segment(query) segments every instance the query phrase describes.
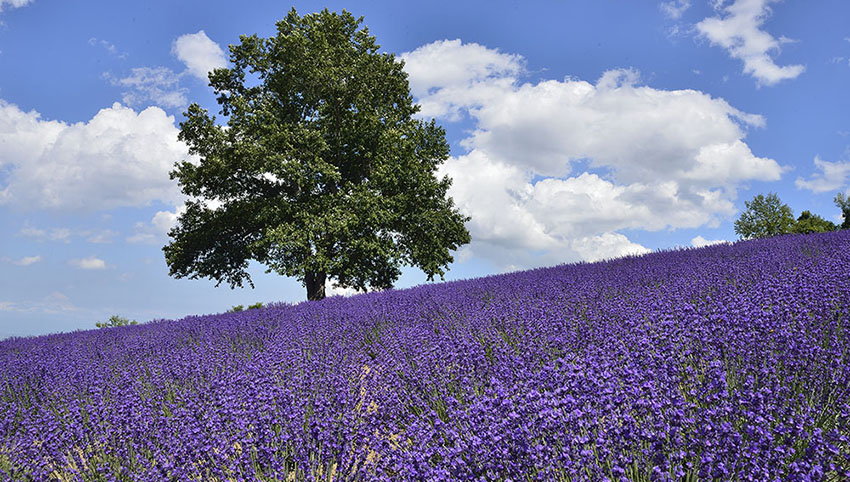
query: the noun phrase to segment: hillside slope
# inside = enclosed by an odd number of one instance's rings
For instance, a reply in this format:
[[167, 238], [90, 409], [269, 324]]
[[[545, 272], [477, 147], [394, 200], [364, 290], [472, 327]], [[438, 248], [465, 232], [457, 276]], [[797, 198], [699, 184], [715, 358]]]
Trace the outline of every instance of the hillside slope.
[[666, 252], [590, 264], [569, 265], [411, 289], [94, 331], [4, 341], [0, 346], [0, 471], [11, 480], [153, 481], [332, 480], [845, 480], [850, 477], [850, 230]]

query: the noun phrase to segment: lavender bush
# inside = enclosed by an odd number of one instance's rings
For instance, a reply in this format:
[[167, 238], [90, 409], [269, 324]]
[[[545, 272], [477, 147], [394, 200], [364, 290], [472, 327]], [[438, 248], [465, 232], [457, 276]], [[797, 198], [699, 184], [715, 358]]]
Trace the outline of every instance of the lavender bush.
[[585, 481], [772, 481], [849, 480], [850, 464], [850, 230], [819, 235], [791, 236], [698, 249], [686, 249], [591, 264], [578, 264], [389, 292], [115, 328], [0, 342], [0, 474], [15, 481], [352, 481], [356, 480]]

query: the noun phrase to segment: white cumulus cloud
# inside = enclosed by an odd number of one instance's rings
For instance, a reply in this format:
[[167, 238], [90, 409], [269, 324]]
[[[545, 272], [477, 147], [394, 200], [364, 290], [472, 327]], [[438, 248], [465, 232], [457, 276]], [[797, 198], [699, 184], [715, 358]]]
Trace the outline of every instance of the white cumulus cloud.
[[122, 94], [122, 101], [129, 105], [156, 105], [166, 108], [183, 108], [188, 104], [187, 95], [188, 89], [180, 83], [188, 75], [207, 81], [209, 72], [216, 68], [226, 67], [227, 63], [224, 52], [218, 44], [213, 41], [202, 30], [196, 33], [182, 35], [173, 42], [171, 53], [186, 65], [186, 70], [178, 73], [170, 68], [162, 66], [133, 68], [128, 76], [117, 78], [110, 74], [104, 75], [112, 84], [128, 88]]
[[34, 0], [0, 0], [0, 12], [4, 11], [4, 8], [8, 6], [12, 8], [17, 8], [22, 7], [32, 2]]
[[175, 211], [157, 211], [151, 221], [151, 223], [158, 233], [166, 234], [176, 225], [178, 217], [186, 210], [185, 205], [176, 208]]
[[26, 209], [38, 208], [59, 211], [95, 211], [121, 207], [137, 207], [160, 201], [174, 205], [183, 203], [178, 186], [170, 180], [168, 174], [175, 162], [189, 158], [186, 146], [177, 139], [178, 130], [173, 118], [157, 107], [150, 107], [138, 112], [117, 103], [101, 110], [91, 120], [74, 124], [42, 120], [37, 112], [24, 112], [16, 106], [0, 100], [0, 168], [8, 172], [0, 188], [0, 204], [13, 205]]
[[149, 223], [136, 223], [134, 233], [126, 238], [127, 242], [136, 244], [140, 243], [151, 244], [161, 244], [166, 238], [167, 233], [177, 224], [177, 219], [186, 209], [185, 205], [176, 206], [174, 211], [165, 210], [157, 211]]
[[0, 311], [16, 312], [23, 313], [34, 313], [32, 312], [51, 314], [57, 314], [81, 310], [73, 304], [68, 296], [58, 291], [54, 291], [40, 300], [21, 301], [0, 301]]
[[6, 262], [12, 264], [19, 266], [28, 266], [34, 264], [38, 262], [42, 259], [40, 255], [34, 256], [29, 256], [18, 259], [13, 259], [6, 257], [0, 258], [0, 261]]
[[816, 156], [813, 162], [818, 171], [808, 179], [798, 177], [794, 184], [800, 189], [806, 189], [816, 193], [839, 190], [846, 186], [850, 177], [850, 161], [844, 162], [834, 162], [826, 161]]
[[420, 47], [411, 52], [402, 53], [401, 57], [406, 63], [405, 70], [408, 74], [412, 94], [419, 100], [424, 117], [445, 117], [456, 119], [462, 109], [473, 103], [478, 103], [490, 97], [499, 95], [519, 75], [524, 71], [524, 59], [518, 55], [505, 54], [475, 43], [462, 44], [461, 39], [436, 41]]
[[89, 45], [94, 46], [98, 45], [108, 52], [111, 55], [123, 60], [127, 58], [128, 54], [125, 52], [120, 52], [116, 46], [112, 43], [108, 41], [103, 39], [99, 39], [95, 37], [91, 37], [88, 41]]
[[330, 297], [337, 296], [349, 297], [363, 292], [357, 290], [353, 288], [345, 288], [334, 285], [334, 280], [327, 278], [325, 284], [326, 296]]
[[12, 263], [21, 266], [28, 266], [36, 263], [41, 260], [41, 256], [36, 256], [24, 257], [20, 259], [12, 261], [14, 262]]
[[88, 258], [73, 259], [69, 261], [69, 264], [80, 269], [89, 270], [102, 270], [106, 268], [106, 264], [103, 260], [93, 256], [86, 257]]
[[454, 155], [442, 167], [442, 173], [454, 179], [450, 193], [462, 211], [472, 217], [468, 224], [473, 241], [469, 251], [502, 264], [519, 267], [646, 253], [646, 248], [628, 239], [620, 230], [658, 230], [715, 226], [734, 215], [738, 185], [751, 180], [776, 181], [786, 169], [772, 159], [754, 155], [745, 141], [747, 129], [764, 127], [765, 118], [738, 110], [723, 100], [695, 90], [663, 90], [641, 85], [639, 72], [627, 69], [611, 70], [594, 83], [574, 78], [521, 83], [523, 58], [461, 41], [439, 41], [402, 55], [424, 113], [444, 119], [469, 118], [473, 127], [461, 144], [467, 152]]
[[19, 231], [18, 235], [34, 239], [38, 242], [51, 241], [55, 241], [69, 243], [72, 233], [70, 229], [66, 228], [53, 228], [49, 230], [33, 227], [27, 224]]
[[638, 244], [629, 241], [627, 237], [621, 234], [608, 232], [595, 236], [590, 236], [573, 240], [571, 246], [572, 250], [578, 253], [581, 259], [590, 262], [608, 259], [619, 258], [624, 256], [645, 254], [652, 251]]
[[669, 17], [672, 19], [677, 20], [682, 17], [685, 11], [689, 9], [691, 5], [690, 0], [671, 0], [663, 2], [659, 5], [660, 9]]
[[708, 246], [727, 243], [729, 242], [726, 240], [711, 240], [707, 239], [700, 235], [699, 235], [691, 239], [691, 245], [698, 248]]
[[715, 9], [722, 11], [721, 16], [707, 18], [696, 24], [697, 31], [714, 45], [724, 48], [730, 56], [743, 62], [745, 73], [753, 76], [759, 85], [773, 85], [783, 80], [797, 78], [806, 68], [802, 65], [794, 65], [778, 66], [771, 55], [779, 52], [781, 44], [793, 42], [794, 41], [783, 36], [777, 38], [761, 28], [771, 13], [770, 4], [780, 0], [736, 0], [727, 6], [725, 1], [715, 2]]
[[68, 228], [56, 228], [44, 229], [33, 227], [27, 222], [24, 227], [18, 231], [18, 235], [32, 239], [38, 242], [52, 241], [57, 242], [70, 243], [73, 237], [84, 237], [88, 242], [96, 244], [104, 244], [111, 243], [113, 238], [119, 233], [109, 229], [78, 229], [72, 230]]
[[130, 75], [116, 80], [110, 79], [113, 84], [131, 89], [122, 93], [122, 101], [129, 105], [146, 105], [153, 104], [168, 108], [178, 108], [186, 106], [188, 103], [186, 95], [189, 90], [179, 85], [180, 76], [167, 67], [141, 67], [132, 69]]
[[204, 81], [208, 81], [208, 73], [217, 68], [226, 67], [227, 61], [223, 50], [218, 44], [209, 38], [202, 29], [198, 32], [193, 34], [185, 34], [177, 38], [174, 42], [172, 48], [172, 53], [180, 60], [185, 63], [190, 73], [196, 77]]
[[102, 229], [100, 230], [89, 230], [81, 232], [80, 234], [85, 237], [88, 242], [96, 244], [107, 244], [112, 242], [112, 240], [118, 233], [112, 230], [108, 229]]

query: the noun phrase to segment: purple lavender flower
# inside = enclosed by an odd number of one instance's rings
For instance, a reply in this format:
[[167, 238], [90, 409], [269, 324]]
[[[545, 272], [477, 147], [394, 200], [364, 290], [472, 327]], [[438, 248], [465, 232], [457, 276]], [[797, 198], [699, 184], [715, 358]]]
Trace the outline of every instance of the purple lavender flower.
[[464, 281], [312, 302], [103, 330], [0, 341], [0, 478], [10, 480], [150, 481], [301, 480], [637, 481], [724, 480], [795, 481], [850, 480], [850, 231], [793, 236], [536, 270]]

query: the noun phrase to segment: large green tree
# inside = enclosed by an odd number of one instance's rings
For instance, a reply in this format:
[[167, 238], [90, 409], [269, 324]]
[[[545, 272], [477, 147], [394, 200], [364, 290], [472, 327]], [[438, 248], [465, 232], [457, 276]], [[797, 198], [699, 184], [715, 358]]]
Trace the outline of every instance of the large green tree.
[[790, 232], [803, 234], [812, 233], [820, 233], [838, 230], [838, 226], [834, 223], [825, 219], [819, 215], [813, 214], [810, 211], [806, 210], [801, 213]]
[[835, 196], [834, 201], [835, 205], [842, 211], [843, 218], [843, 222], [840, 227], [842, 229], [850, 229], [850, 196], [847, 196], [843, 193], [839, 193]]
[[791, 208], [782, 202], [776, 193], [770, 193], [766, 196], [759, 194], [750, 201], [745, 201], [746, 209], [734, 224], [735, 232], [744, 239], [765, 238], [792, 232], [795, 221]]
[[431, 280], [454, 260], [450, 253], [470, 240], [464, 217], [447, 194], [451, 179], [437, 176], [437, 169], [450, 155], [444, 130], [432, 121], [418, 120], [402, 61], [387, 53], [380, 53], [374, 37], [350, 12], [323, 12], [301, 16], [293, 9], [277, 26], [275, 37], [240, 36], [241, 44], [229, 46], [232, 68], [216, 69], [209, 77], [227, 126], [220, 124], [196, 103], [189, 107], [179, 135], [200, 162], [180, 161], [170, 175], [190, 199], [169, 236], [173, 239], [163, 250], [173, 277], [208, 278], [236, 286], [252, 282], [247, 269], [250, 260], [261, 262], [271, 271], [302, 280], [310, 300], [324, 298], [326, 278], [343, 287], [385, 289], [399, 278], [401, 265], [419, 266]]
[[96, 322], [96, 326], [99, 328], [105, 328], [125, 326], [133, 325], [137, 325], [139, 323], [133, 319], [132, 321], [127, 318], [116, 315], [112, 315], [106, 322]]

